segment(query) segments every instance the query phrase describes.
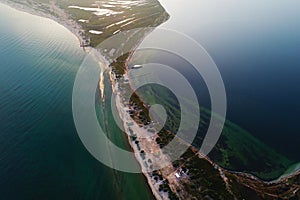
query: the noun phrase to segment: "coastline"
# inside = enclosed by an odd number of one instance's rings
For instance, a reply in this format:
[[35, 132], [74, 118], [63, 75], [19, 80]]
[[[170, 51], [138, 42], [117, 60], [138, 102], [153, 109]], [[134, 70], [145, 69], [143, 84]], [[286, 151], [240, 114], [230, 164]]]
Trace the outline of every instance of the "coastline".
[[[119, 83], [114, 81], [114, 78], [110, 67], [107, 67], [109, 71], [111, 82], [113, 88], [113, 92], [116, 97], [116, 105], [120, 118], [123, 119], [123, 125], [127, 135], [128, 141], [130, 145], [136, 156], [136, 158], [140, 165], [142, 169], [144, 176], [145, 176], [155, 198], [160, 199], [168, 199], [160, 193], [158, 189], [153, 182], [153, 180], [150, 173], [147, 173], [147, 169], [144, 165], [144, 160], [141, 159], [139, 151], [134, 143], [131, 141], [129, 128], [133, 128], [126, 123], [130, 122], [130, 118], [128, 118], [128, 108], [123, 105], [122, 104], [120, 93], [121, 92], [118, 87]], [[76, 36], [80, 43], [83, 39], [81, 34], [83, 31], [80, 26], [75, 21], [68, 19], [66, 15], [61, 15], [62, 18], [58, 17], [55, 17], [50, 14], [46, 14], [41, 12], [37, 12], [33, 9], [28, 8], [29, 10], [15, 3], [4, 3], [8, 1], [2, 2], [3, 3], [9, 6], [19, 10], [18, 6], [21, 11], [29, 13], [33, 15], [39, 15], [37, 16], [48, 18], [54, 21], [63, 26]], [[267, 181], [261, 180], [254, 176], [250, 174], [239, 172], [229, 171], [228, 172], [250, 177], [264, 182], [268, 184], [278, 183], [290, 177], [300, 174], [300, 169], [297, 170], [288, 174], [284, 174], [276, 180], [272, 181]], [[206, 158], [213, 166], [214, 164], [207, 156]], [[224, 171], [228, 171], [227, 170], [220, 168]], [[100, 55], [100, 53], [96, 48], [96, 50]]]
[[[17, 10], [28, 13], [32, 15], [38, 16], [50, 19], [64, 27], [72, 33], [78, 40], [78, 45], [82, 43], [80, 42], [84, 40], [82, 33], [84, 32], [84, 31], [80, 25], [75, 21], [69, 18], [68, 17], [66, 13], [61, 9], [57, 7], [53, 2], [51, 5], [51, 7], [53, 10], [59, 17], [54, 16], [49, 13], [44, 12], [28, 6], [24, 6], [14, 2], [6, 1], [8, 0], [2, 0], [4, 1], [0, 1], [0, 3], [1, 3]], [[284, 179], [291, 177], [295, 175], [300, 174], [300, 167], [296, 167], [298, 168], [295, 170], [291, 170], [290, 173], [284, 173], [279, 177], [276, 179], [268, 181], [266, 180], [261, 179], [252, 174], [243, 172], [235, 171], [224, 169], [225, 170], [229, 172], [239, 174], [243, 174], [248, 176], [253, 177], [258, 180], [262, 181], [266, 183], [277, 183], [283, 180]], [[99, 55], [103, 58], [105, 58], [96, 48], [90, 47], [91, 49], [95, 49]], [[300, 165], [300, 163], [296, 163], [289, 167], [293, 167], [295, 165]], [[113, 87], [117, 90], [112, 92], [117, 93], [118, 88]], [[111, 68], [107, 67], [108, 68], [110, 72], [108, 73], [111, 73]], [[208, 158], [212, 163], [214, 161], [212, 161]], [[289, 171], [288, 168], [287, 171]]]
[[[63, 18], [52, 16], [54, 15], [43, 13], [45, 12], [39, 11], [37, 12], [34, 8], [26, 7], [16, 3], [12, 3], [8, 1], [3, 1], [5, 2], [0, 2], [1, 3], [19, 11], [20, 11], [33, 15], [45, 18], [52, 20], [60, 25], [64, 27], [74, 35], [78, 40], [78, 46], [83, 40], [82, 33], [83, 31], [80, 25], [78, 24], [74, 21], [69, 19], [66, 14], [62, 15], [64, 17]], [[105, 70], [108, 70], [111, 79], [112, 89], [113, 94], [117, 96], [118, 88], [116, 83], [115, 85], [115, 82], [112, 77], [112, 71], [110, 67], [106, 66], [103, 72], [99, 75], [101, 82], [99, 82], [101, 97], [99, 98], [103, 99], [104, 95], [103, 93], [104, 89], [103, 78], [104, 78], [103, 74]], [[151, 181], [151, 178], [149, 174], [143, 171], [143, 174], [147, 181], [147, 183], [150, 188], [153, 195], [156, 199], [162, 199], [157, 190], [154, 186]], [[128, 142], [131, 148], [134, 152], [136, 156], [136, 158], [140, 165], [142, 169], [146, 171], [139, 156], [138, 150], [130, 143], [130, 138], [128, 134]], [[95, 48], [91, 47], [91, 49], [95, 50], [98, 55], [105, 59], [105, 57]], [[119, 116], [121, 112], [122, 114], [122, 109], [116, 101], [116, 106], [118, 109]], [[127, 124], [123, 123], [124, 127], [124, 129], [126, 129], [126, 125]], [[101, 68], [100, 63], [99, 66]]]
[[34, 7], [34, 8], [16, 3], [11, 1], [3, 0], [4, 1], [0, 1], [0, 3], [1, 3], [19, 11], [20, 11], [33, 15], [45, 18], [52, 20], [60, 25], [64, 27], [74, 35], [78, 40], [79, 44], [81, 44], [81, 43], [84, 39], [82, 34], [84, 31], [80, 25], [75, 21], [69, 18], [66, 13], [55, 5], [53, 2], [50, 7], [52, 10], [57, 16], [57, 17], [52, 15], [52, 14], [41, 11]]
[[[123, 119], [123, 126], [126, 132], [128, 141], [130, 145], [140, 166], [149, 186], [150, 187], [153, 194], [156, 199], [162, 199], [157, 190], [157, 188], [155, 188], [151, 181], [151, 177], [148, 172], [147, 174], [146, 172], [147, 170], [143, 164], [143, 160], [141, 158], [139, 154], [139, 150], [137, 148], [134, 144], [132, 144], [130, 136], [129, 128], [126, 124], [126, 123], [130, 123], [128, 119], [129, 119], [127, 115], [126, 117], [126, 108], [122, 105], [121, 100], [118, 89], [118, 83], [115, 83], [113, 79], [114, 79], [112, 74], [111, 71], [109, 71], [111, 82], [114, 89], [114, 94], [116, 97], [115, 99], [116, 103], [116, 107], [120, 118]], [[125, 118], [126, 120], [126, 121], [124, 120]]]
[[[52, 20], [61, 25], [71, 32], [78, 40], [79, 44], [83, 41], [83, 37], [82, 34], [84, 31], [80, 25], [75, 21], [69, 18], [68, 17], [64, 12], [64, 11], [59, 8], [53, 3], [51, 5], [52, 8], [59, 12], [54, 12], [57, 14], [60, 12], [60, 17], [56, 17], [50, 14], [45, 13], [41, 11], [37, 11], [35, 8], [31, 8], [27, 6], [26, 7], [16, 3], [5, 0], [4, 1], [0, 1], [0, 3], [1, 3], [17, 10], [31, 14], [37, 16], [43, 17]], [[298, 168], [295, 170], [291, 170], [291, 172], [282, 174], [283, 175], [274, 180], [268, 181], [258, 178], [254, 175], [248, 173], [226, 170], [233, 173], [246, 174], [250, 176], [256, 177], [257, 179], [265, 182], [268, 183], [280, 182], [280, 180], [297, 174], [300, 173], [300, 167], [296, 167]], [[91, 48], [96, 50], [100, 55], [103, 59], [104, 58], [96, 48], [91, 47]], [[293, 167], [295, 165], [299, 166], [300, 164], [300, 163], [296, 163], [292, 165], [289, 167]], [[116, 91], [112, 91], [115, 93], [118, 90], [115, 87]], [[110, 71], [111, 74], [111, 69], [108, 67]], [[287, 171], [289, 171], [288, 168]]]

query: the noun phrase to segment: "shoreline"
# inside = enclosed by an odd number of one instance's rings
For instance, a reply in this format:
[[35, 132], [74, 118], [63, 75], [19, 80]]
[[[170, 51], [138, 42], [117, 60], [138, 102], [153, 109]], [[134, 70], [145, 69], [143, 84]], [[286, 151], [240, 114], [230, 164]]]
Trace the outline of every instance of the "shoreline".
[[[125, 131], [125, 134], [127, 134], [127, 139], [129, 144], [135, 155], [135, 157], [141, 168], [144, 176], [145, 177], [150, 188], [152, 192], [152, 193], [156, 199], [162, 199], [157, 190], [154, 186], [151, 181], [151, 177], [148, 172], [147, 174], [146, 171], [145, 166], [141, 163], [144, 163], [139, 154], [139, 152], [136, 146], [135, 146], [131, 143], [130, 134], [128, 131]], [[122, 119], [123, 123], [122, 123], [125, 130], [129, 130], [126, 124], [129, 122], [124, 120], [126, 113], [125, 107], [122, 106], [120, 94], [119, 96], [118, 91], [118, 83], [112, 84], [112, 85], [114, 89], [114, 92], [113, 92], [116, 98], [115, 99], [116, 103], [116, 107], [120, 118]], [[111, 83], [114, 83], [113, 77], [113, 76], [110, 69], [109, 71], [110, 79], [111, 79]]]
[[[78, 44], [79, 46], [83, 39], [82, 35], [79, 33], [83, 32], [83, 31], [80, 26], [75, 21], [71, 20], [70, 20], [65, 14], [63, 19], [58, 17], [56, 17], [50, 14], [45, 13], [41, 11], [37, 11], [32, 8], [26, 7], [16, 3], [13, 3], [6, 1], [2, 2], [1, 3], [19, 11], [27, 13], [33, 15], [45, 18], [52, 20], [60, 25], [64, 27], [74, 35], [77, 39], [79, 43]], [[156, 199], [162, 199], [159, 194], [155, 192], [156, 190], [151, 182], [151, 178], [149, 174], [143, 172], [143, 176], [145, 177], [147, 181], [147, 185], [149, 186], [151, 191], [153, 195]], [[134, 152], [136, 156], [137, 161], [143, 170], [142, 160], [140, 160], [138, 151], [136, 150], [130, 142], [130, 138], [128, 134], [124, 133], [127, 134], [127, 141], [131, 148]], [[100, 79], [100, 80], [105, 81], [104, 80], [100, 78], [104, 78], [103, 74], [106, 69], [108, 69], [108, 72], [110, 76], [112, 75], [112, 71], [110, 67], [106, 66], [103, 72], [99, 75]], [[118, 88], [115, 86], [113, 78], [110, 81], [112, 85], [112, 93], [117, 96], [116, 92], [117, 94]], [[103, 99], [103, 94], [104, 88], [103, 82], [101, 83], [99, 81], [99, 87], [100, 85], [101, 84], [100, 91], [101, 95], [100, 98]], [[105, 59], [105, 55], [104, 57], [96, 48], [91, 47], [91, 49], [95, 50], [98, 55]], [[117, 102], [115, 107], [119, 108], [117, 113], [120, 113], [121, 108], [117, 106]], [[126, 129], [125, 125], [123, 129]]]
[[[47, 14], [40, 11], [36, 12], [34, 9], [28, 7], [29, 10], [22, 6], [16, 3], [13, 3], [5, 1], [4, 2], [0, 2], [13, 8], [34, 15], [50, 19], [63, 26], [71, 32], [78, 39], [79, 43], [83, 40], [81, 33], [84, 32], [80, 26], [77, 22], [69, 19], [66, 14], [60, 16], [63, 18], [52, 16], [51, 14]], [[149, 186], [150, 187], [155, 198], [160, 199], [164, 199], [157, 190], [157, 189], [151, 180], [153, 179], [150, 174], [145, 171], [147, 171], [143, 163], [144, 161], [141, 159], [139, 151], [134, 144], [130, 141], [130, 134], [128, 131], [124, 134], [128, 134], [127, 135], [128, 142], [135, 154], [137, 160], [142, 168], [143, 174], [146, 178]], [[112, 75], [113, 77], [112, 71], [110, 67], [108, 67], [110, 77], [113, 90], [113, 93], [116, 97], [116, 105], [119, 115], [123, 122], [124, 129], [127, 130], [131, 127], [125, 123], [129, 121], [124, 120], [126, 114], [127, 108], [124, 106], [122, 106], [121, 98], [119, 88], [118, 90], [119, 83], [114, 81]], [[259, 178], [251, 174], [242, 172], [234, 171], [227, 170], [221, 167], [222, 170], [239, 175], [250, 177], [268, 184], [279, 183], [286, 179], [294, 176], [300, 174], [300, 169], [293, 171], [289, 174], [283, 174], [278, 178], [274, 180], [270, 181], [266, 181]], [[206, 156], [206, 158], [214, 164], [214, 163], [210, 158]], [[93, 48], [101, 55], [97, 49]]]
[[58, 17], [52, 15], [52, 14], [44, 12], [35, 8], [36, 7], [32, 8], [26, 5], [23, 5], [5, 0], [4, 1], [0, 1], [0, 3], [1, 3], [19, 11], [27, 13], [36, 16], [49, 19], [57, 23], [65, 28], [73, 34], [77, 39], [80, 45], [81, 43], [84, 39], [82, 34], [84, 31], [80, 25], [75, 21], [69, 18], [68, 17], [66, 13], [55, 5], [54, 3], [51, 3], [51, 7], [50, 7], [55, 13]]
[[[53, 3], [51, 4], [51, 8], [56, 10], [60, 12], [60, 17], [56, 17], [52, 15], [49, 13], [45, 13], [41, 11], [34, 8], [29, 8], [31, 7], [21, 5], [17, 3], [4, 0], [5, 1], [0, 1], [0, 3], [1, 3], [17, 10], [20, 11], [33, 15], [45, 18], [52, 20], [60, 25], [64, 27], [74, 35], [77, 39], [80, 45], [82, 40], [84, 40], [82, 35], [80, 34], [84, 32], [84, 31], [80, 25], [75, 21], [71, 19], [68, 18], [67, 14], [63, 13], [65, 12], [59, 8]], [[250, 173], [231, 170], [229, 170], [224, 168], [222, 169], [232, 173], [248, 175], [248, 176], [255, 177], [255, 179], [262, 181], [266, 183], [277, 183], [286, 178], [291, 177], [295, 175], [300, 174], [300, 166], [298, 169], [293, 171], [289, 173], [284, 173], [280, 176], [279, 177], [274, 179], [275, 180], [265, 180], [258, 177]], [[105, 58], [96, 48], [91, 47], [89, 48], [94, 49], [103, 57], [101, 58]], [[296, 163], [292, 164], [289, 168], [293, 167], [295, 165], [300, 165], [299, 161]], [[111, 69], [109, 69], [110, 71], [111, 73]], [[58, 14], [57, 11], [56, 14]]]
[[[70, 20], [67, 18], [63, 19], [55, 17], [50, 14], [48, 14], [41, 12], [35, 12], [35, 10], [28, 7], [24, 7], [16, 3], [13, 3], [5, 1], [1, 3], [19, 11], [27, 13], [32, 15], [41, 17], [46, 18], [52, 20], [65, 28], [73, 34], [77, 39], [80, 46], [80, 44], [83, 39], [81, 34], [79, 33], [83, 32], [83, 31], [79, 25], [74, 26], [70, 25], [67, 21]], [[103, 100], [104, 98], [104, 77], [103, 73], [108, 69], [109, 76], [110, 75], [112, 75], [112, 71], [110, 67], [104, 65], [104, 69], [99, 76], [101, 81], [99, 84], [100, 88], [99, 86], [101, 96], [99, 97]], [[160, 197], [155, 191], [155, 187], [154, 189], [153, 185], [149, 179], [151, 179], [151, 177], [146, 173], [142, 173], [145, 178], [148, 186], [151, 191], [152, 194], [155, 199], [160, 199]], [[117, 87], [113, 86], [115, 85], [113, 80], [112, 79], [110, 80], [112, 87], [112, 91], [113, 95], [116, 95], [116, 91]], [[91, 47], [92, 50], [95, 50], [96, 53], [104, 59], [106, 58], [95, 48]], [[127, 141], [132, 150], [135, 151], [133, 147], [130, 143], [130, 138], [128, 134]], [[138, 158], [137, 152], [135, 152], [136, 154], [136, 158], [138, 163], [142, 166], [141, 163]], [[100, 64], [99, 62], [99, 67], [101, 68]], [[120, 110], [117, 111], [120, 112]]]

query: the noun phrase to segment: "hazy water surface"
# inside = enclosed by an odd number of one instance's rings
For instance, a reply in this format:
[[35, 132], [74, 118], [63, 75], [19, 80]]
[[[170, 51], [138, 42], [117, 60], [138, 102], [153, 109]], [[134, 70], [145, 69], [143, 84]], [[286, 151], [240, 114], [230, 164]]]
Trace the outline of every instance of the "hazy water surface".
[[[295, 161], [300, 161], [299, 147], [300, 143], [300, 128], [299, 123], [300, 99], [300, 22], [299, 1], [256, 1], [240, 1], [234, 0], [224, 1], [203, 1], [191, 0], [187, 2], [166, 0], [161, 2], [164, 7], [170, 14], [170, 20], [160, 27], [175, 29], [190, 36], [203, 46], [208, 52], [217, 65], [224, 81], [227, 94], [228, 106], [227, 118], [237, 124], [274, 149]], [[203, 100], [204, 105], [209, 103]], [[200, 90], [206, 88], [196, 88]]]
[[[77, 39], [67, 30], [53, 21], [14, 10], [0, 3], [0, 149], [0, 199], [149, 199], [153, 198], [142, 174], [133, 175], [114, 171], [102, 165], [85, 150], [76, 132], [72, 116], [72, 90], [76, 73], [85, 55], [79, 47]], [[126, 137], [111, 123], [106, 123], [107, 129], [111, 137], [116, 137], [114, 141], [120, 146], [128, 149]], [[104, 111], [98, 111], [108, 122], [112, 118], [110, 112], [106, 113], [106, 106]], [[112, 92], [108, 81], [106, 91], [108, 96]], [[99, 100], [99, 109], [102, 107]]]

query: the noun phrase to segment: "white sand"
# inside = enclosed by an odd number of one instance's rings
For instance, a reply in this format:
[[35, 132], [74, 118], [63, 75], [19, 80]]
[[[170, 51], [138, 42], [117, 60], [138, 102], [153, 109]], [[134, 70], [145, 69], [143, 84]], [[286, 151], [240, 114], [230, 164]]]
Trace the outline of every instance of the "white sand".
[[122, 12], [116, 12], [109, 9], [96, 8], [88, 7], [71, 6], [70, 6], [67, 7], [70, 8], [79, 9], [81, 10], [94, 12], [92, 13], [98, 16], [104, 15], [108, 16], [118, 14], [124, 13]]
[[90, 33], [99, 35], [103, 33], [102, 31], [90, 30], [89, 31]]
[[89, 22], [89, 20], [79, 19], [78, 22], [87, 23]]

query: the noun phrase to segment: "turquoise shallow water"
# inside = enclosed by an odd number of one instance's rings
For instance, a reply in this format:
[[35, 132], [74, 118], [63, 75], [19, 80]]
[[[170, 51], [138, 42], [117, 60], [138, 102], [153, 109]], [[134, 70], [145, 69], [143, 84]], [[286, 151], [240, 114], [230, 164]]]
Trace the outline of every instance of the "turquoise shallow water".
[[[129, 174], [117, 172], [102, 165], [86, 151], [77, 135], [72, 116], [72, 90], [76, 73], [85, 55], [79, 47], [77, 39], [67, 30], [53, 21], [14, 10], [0, 3], [0, 121], [0, 189], [1, 199], [153, 199], [144, 177], [140, 174]], [[107, 123], [108, 134], [116, 137], [115, 142], [124, 148], [129, 148], [126, 139], [122, 134], [113, 124]], [[111, 94], [110, 84], [106, 84], [107, 95]], [[110, 114], [103, 111], [98, 112], [106, 115], [110, 120]]]

